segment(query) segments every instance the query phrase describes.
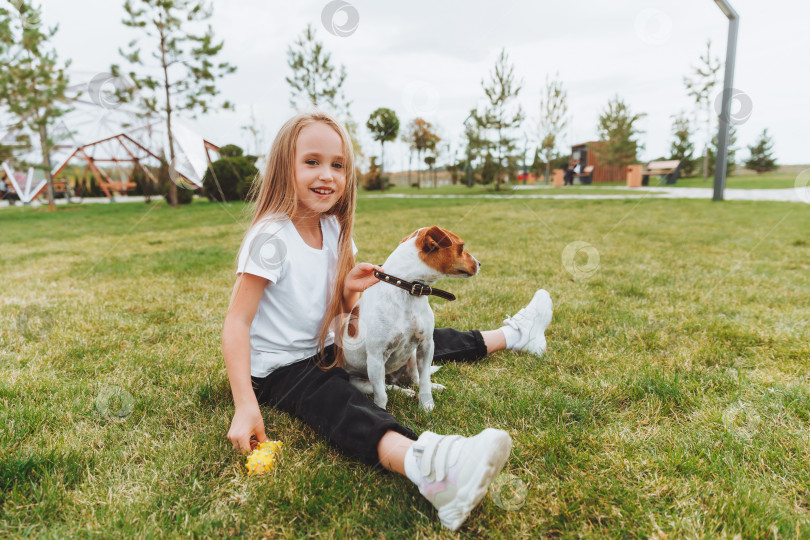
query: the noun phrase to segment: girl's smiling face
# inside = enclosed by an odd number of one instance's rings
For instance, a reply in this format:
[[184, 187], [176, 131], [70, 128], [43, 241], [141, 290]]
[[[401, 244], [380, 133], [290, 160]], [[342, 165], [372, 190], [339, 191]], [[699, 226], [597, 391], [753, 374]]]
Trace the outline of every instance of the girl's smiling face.
[[296, 191], [298, 199], [298, 210], [301, 215], [323, 214], [336, 204], [344, 193], [346, 182], [344, 167], [344, 146], [340, 135], [324, 122], [316, 122], [301, 129], [296, 142], [294, 171]]

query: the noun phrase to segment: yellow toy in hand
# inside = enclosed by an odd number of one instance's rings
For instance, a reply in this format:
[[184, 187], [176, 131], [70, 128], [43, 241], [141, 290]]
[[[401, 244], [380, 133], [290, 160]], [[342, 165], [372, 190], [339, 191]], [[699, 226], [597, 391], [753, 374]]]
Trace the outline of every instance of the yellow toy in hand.
[[248, 475], [260, 475], [271, 471], [275, 464], [277, 454], [283, 445], [281, 441], [267, 441], [258, 445], [247, 458], [246, 468], [248, 469]]

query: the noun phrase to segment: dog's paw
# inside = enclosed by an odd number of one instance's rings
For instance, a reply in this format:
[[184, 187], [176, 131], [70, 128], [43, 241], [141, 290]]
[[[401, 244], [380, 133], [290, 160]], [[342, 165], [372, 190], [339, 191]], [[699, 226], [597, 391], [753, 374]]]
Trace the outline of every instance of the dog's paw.
[[441, 392], [445, 390], [446, 390], [446, 386], [443, 385], [438, 383], [431, 383], [432, 391], [435, 392]]
[[424, 411], [429, 412], [433, 410], [435, 406], [432, 396], [426, 396], [420, 395], [419, 398], [421, 407]]

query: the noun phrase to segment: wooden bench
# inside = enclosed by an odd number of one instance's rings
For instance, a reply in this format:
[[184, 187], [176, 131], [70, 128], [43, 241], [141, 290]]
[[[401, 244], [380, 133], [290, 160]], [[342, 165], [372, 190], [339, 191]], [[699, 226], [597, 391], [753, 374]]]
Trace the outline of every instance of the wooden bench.
[[[4, 199], [9, 201], [9, 203], [13, 205], [15, 201], [21, 200], [19, 195], [11, 183], [6, 183], [6, 188], [4, 191], [0, 191], [0, 199]], [[67, 192], [67, 187], [65, 182], [55, 181], [53, 182], [54, 194], [55, 197], [59, 197], [66, 196]], [[34, 200], [42, 196], [47, 196], [47, 183], [31, 198]], [[25, 183], [22, 188], [25, 192]]]
[[649, 185], [649, 176], [657, 176], [661, 177], [661, 184], [675, 184], [679, 176], [680, 160], [668, 160], [666, 161], [655, 161], [648, 163], [646, 171], [642, 172], [642, 185]]
[[109, 182], [107, 184], [107, 188], [120, 193], [124, 193], [135, 189], [137, 184], [134, 182]]
[[6, 184], [1, 177], [0, 181], [5, 183], [0, 187], [0, 200], [7, 199], [12, 205], [15, 200], [20, 200], [16, 193], [13, 186], [10, 182]]
[[593, 175], [595, 167], [592, 165], [590, 165], [585, 167], [582, 173], [576, 174], [574, 176], [574, 182], [575, 184], [578, 178], [580, 184], [591, 184], [593, 179]]

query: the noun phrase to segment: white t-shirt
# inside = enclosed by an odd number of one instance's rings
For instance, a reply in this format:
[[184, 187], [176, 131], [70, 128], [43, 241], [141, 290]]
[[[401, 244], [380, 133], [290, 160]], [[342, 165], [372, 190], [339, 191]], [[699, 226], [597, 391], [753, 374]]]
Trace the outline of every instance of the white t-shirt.
[[[253, 274], [269, 280], [263, 292], [250, 328], [251, 376], [264, 377], [276, 369], [313, 356], [317, 351], [317, 335], [327, 308], [327, 299], [333, 284], [337, 268], [338, 244], [340, 226], [335, 216], [322, 216], [320, 221], [323, 238], [322, 250], [318, 250], [306, 244], [289, 218], [274, 222], [266, 219], [256, 224], [248, 231], [239, 253], [236, 274]], [[333, 343], [333, 337], [327, 337], [326, 345]], [[352, 240], [353, 254], [358, 251]]]

